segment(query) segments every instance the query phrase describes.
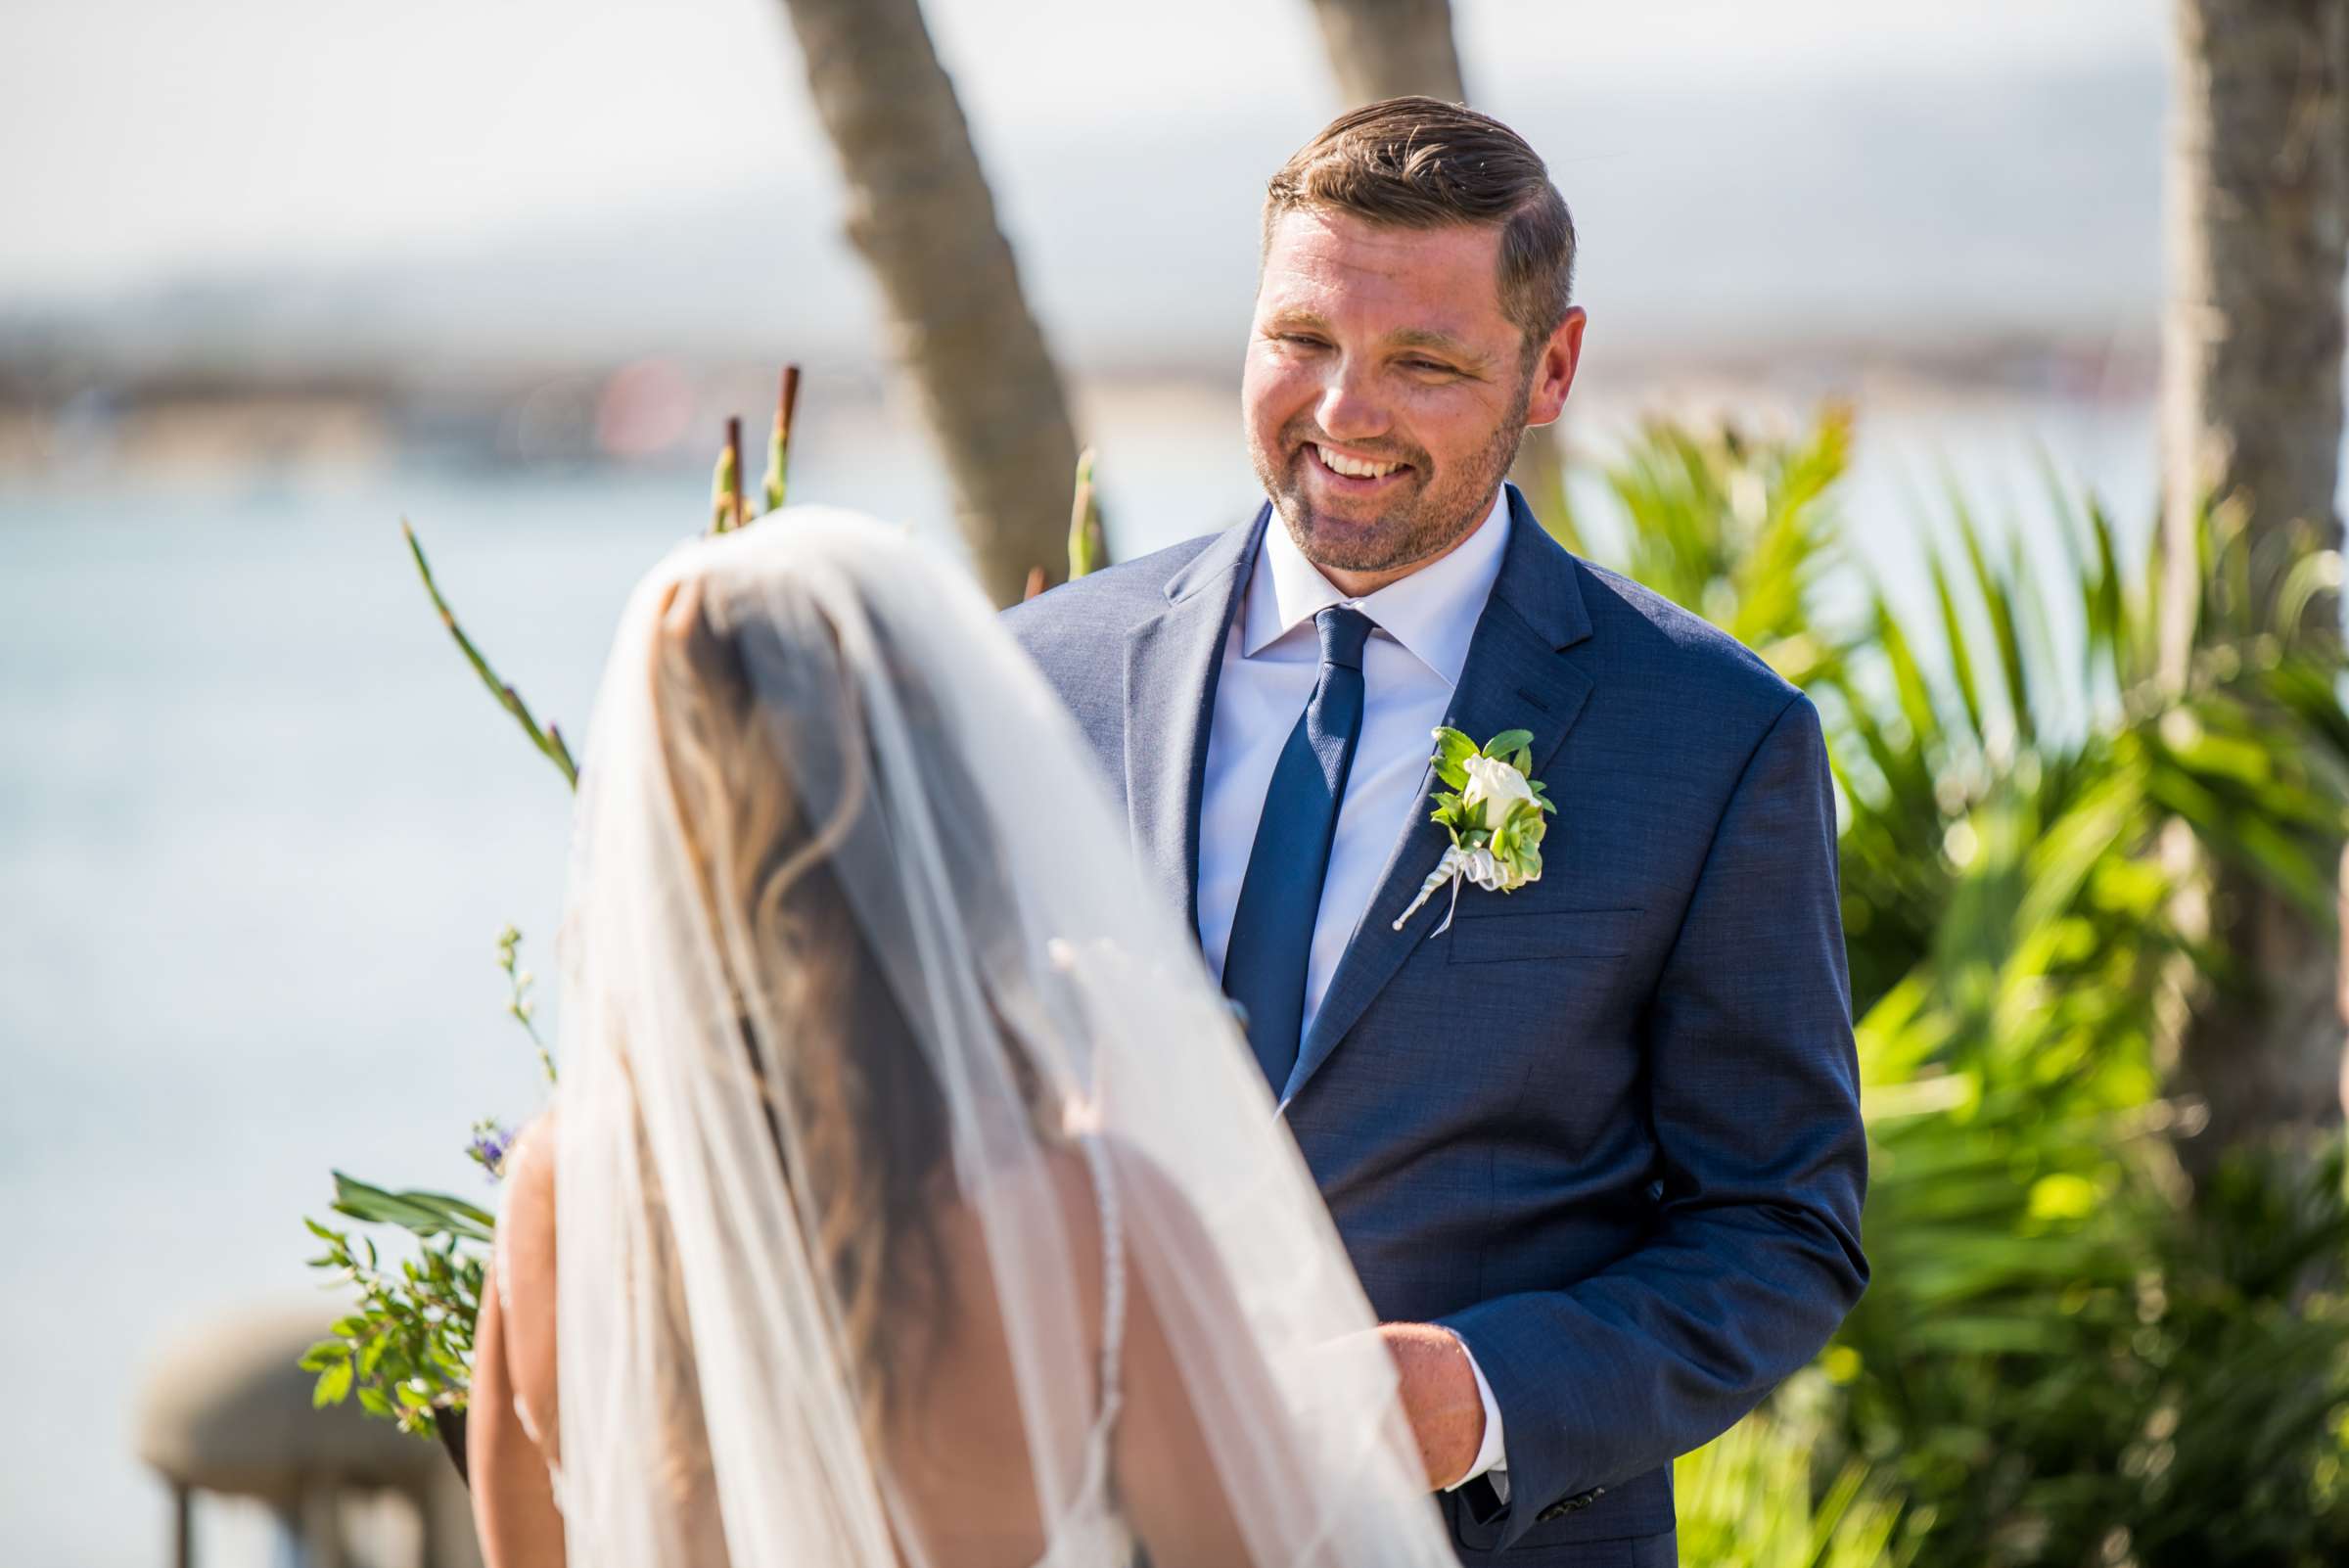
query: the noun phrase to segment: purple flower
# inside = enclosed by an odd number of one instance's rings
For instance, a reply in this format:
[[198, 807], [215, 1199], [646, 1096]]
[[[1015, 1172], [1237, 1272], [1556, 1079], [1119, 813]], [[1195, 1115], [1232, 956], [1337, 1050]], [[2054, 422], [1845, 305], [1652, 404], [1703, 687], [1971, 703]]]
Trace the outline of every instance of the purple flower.
[[515, 1131], [492, 1119], [484, 1119], [475, 1125], [465, 1153], [487, 1172], [493, 1179], [502, 1179], [506, 1160], [516, 1137]]

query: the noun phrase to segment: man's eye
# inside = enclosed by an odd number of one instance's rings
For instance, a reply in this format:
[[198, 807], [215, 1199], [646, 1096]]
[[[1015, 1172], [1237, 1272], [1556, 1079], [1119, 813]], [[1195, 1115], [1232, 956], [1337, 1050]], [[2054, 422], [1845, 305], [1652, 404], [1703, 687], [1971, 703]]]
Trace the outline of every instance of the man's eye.
[[1294, 346], [1312, 347], [1323, 346], [1322, 340], [1310, 335], [1289, 333], [1291, 334], [1276, 334], [1277, 341]]
[[1405, 367], [1412, 370], [1441, 373], [1451, 373], [1451, 366], [1425, 359], [1411, 359], [1404, 362]]

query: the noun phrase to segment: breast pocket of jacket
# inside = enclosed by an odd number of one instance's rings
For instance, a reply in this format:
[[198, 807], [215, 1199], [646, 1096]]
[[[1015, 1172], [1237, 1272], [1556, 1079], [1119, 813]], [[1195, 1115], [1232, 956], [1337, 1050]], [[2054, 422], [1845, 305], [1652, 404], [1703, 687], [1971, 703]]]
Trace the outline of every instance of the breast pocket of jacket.
[[1632, 951], [1642, 910], [1634, 906], [1605, 908], [1466, 909], [1457, 910], [1449, 938], [1448, 962], [1454, 964], [1481, 964], [1519, 961], [1602, 961], [1622, 958]]

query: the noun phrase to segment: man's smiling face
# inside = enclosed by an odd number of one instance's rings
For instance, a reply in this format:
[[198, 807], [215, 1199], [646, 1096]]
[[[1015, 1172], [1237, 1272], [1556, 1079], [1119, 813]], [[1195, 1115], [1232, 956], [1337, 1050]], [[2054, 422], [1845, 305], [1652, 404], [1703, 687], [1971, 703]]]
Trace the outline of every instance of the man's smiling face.
[[1502, 311], [1498, 283], [1499, 226], [1466, 223], [1423, 230], [1381, 225], [1340, 209], [1302, 209], [1281, 214], [1269, 232], [1243, 380], [1243, 405], [1253, 466], [1301, 551], [1348, 593], [1364, 594], [1448, 552], [1484, 519], [1528, 425], [1555, 420], [1571, 382], [1583, 316], [1575, 309], [1529, 361], [1524, 334]]

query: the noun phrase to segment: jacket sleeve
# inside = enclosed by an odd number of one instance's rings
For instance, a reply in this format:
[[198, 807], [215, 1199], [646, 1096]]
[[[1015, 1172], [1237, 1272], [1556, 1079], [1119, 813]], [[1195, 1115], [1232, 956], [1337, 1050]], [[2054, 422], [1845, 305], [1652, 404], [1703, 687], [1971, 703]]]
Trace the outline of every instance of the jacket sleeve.
[[1866, 1268], [1859, 1241], [1866, 1159], [1839, 904], [1834, 805], [1819, 723], [1810, 701], [1796, 695], [1778, 715], [1752, 754], [1726, 806], [1648, 1012], [1647, 1080], [1660, 1187], [1658, 1221], [1643, 1245], [1571, 1287], [1490, 1299], [1441, 1320], [1463, 1338], [1493, 1388], [1503, 1418], [1510, 1498], [1497, 1514], [1505, 1549], [1543, 1516], [1668, 1462], [1723, 1432], [1821, 1347], [1865, 1287]]

